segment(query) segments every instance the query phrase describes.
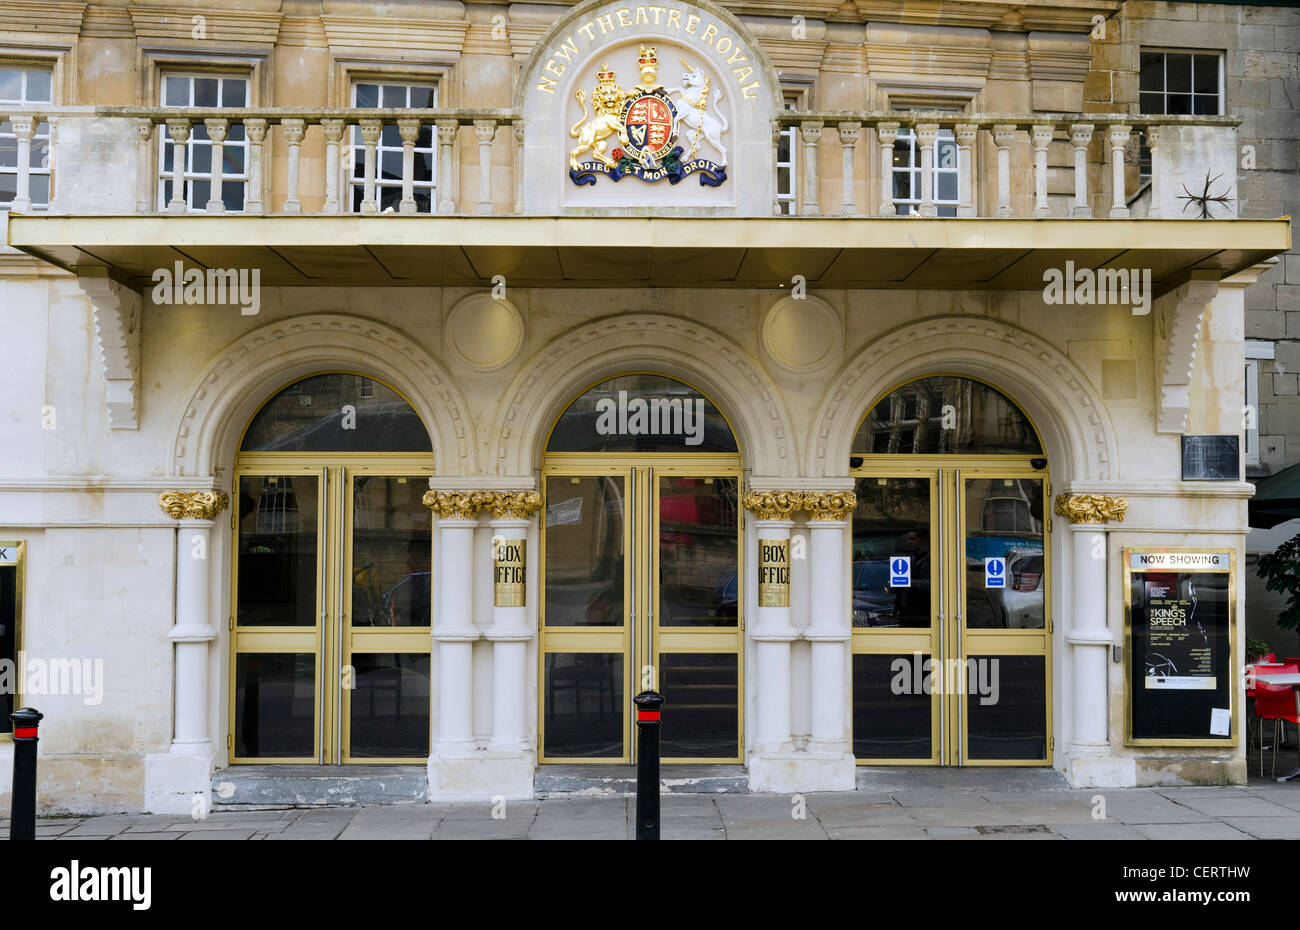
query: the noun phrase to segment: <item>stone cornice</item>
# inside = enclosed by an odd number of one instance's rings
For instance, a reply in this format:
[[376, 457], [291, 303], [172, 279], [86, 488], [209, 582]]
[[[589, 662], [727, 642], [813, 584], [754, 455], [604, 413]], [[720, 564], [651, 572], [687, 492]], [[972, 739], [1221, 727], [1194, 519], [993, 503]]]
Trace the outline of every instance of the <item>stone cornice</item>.
[[0, 30], [45, 35], [55, 34], [75, 36], [79, 33], [88, 3], [83, 0], [72, 2], [68, 0], [6, 0], [0, 7]]
[[206, 490], [204, 491], [165, 491], [158, 496], [159, 505], [174, 519], [212, 520], [228, 506], [229, 498], [225, 492]]
[[1058, 494], [1055, 500], [1054, 513], [1075, 523], [1101, 524], [1109, 520], [1124, 522], [1128, 502], [1125, 498], [1098, 494]]
[[[176, 40], [264, 45], [275, 45], [280, 28], [281, 16], [280, 12], [222, 9], [214, 3], [211, 7], [197, 8], [129, 4], [128, 9], [137, 38], [170, 41]], [[196, 36], [194, 31], [200, 28], [203, 34]], [[196, 22], [196, 17], [201, 17], [201, 22]]]

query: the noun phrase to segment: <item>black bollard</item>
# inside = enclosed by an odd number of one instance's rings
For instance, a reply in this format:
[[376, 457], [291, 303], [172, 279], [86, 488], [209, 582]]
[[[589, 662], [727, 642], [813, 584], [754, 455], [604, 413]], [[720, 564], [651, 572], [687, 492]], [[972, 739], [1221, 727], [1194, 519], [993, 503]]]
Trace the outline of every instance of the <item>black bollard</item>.
[[660, 708], [664, 702], [664, 698], [655, 691], [642, 691], [634, 699], [637, 710], [638, 744], [638, 763], [636, 821], [636, 840], [658, 840], [660, 836], [660, 786], [659, 772], [660, 750]]
[[14, 746], [10, 840], [35, 840], [36, 781], [38, 726], [44, 715], [32, 708], [22, 708], [10, 715]]

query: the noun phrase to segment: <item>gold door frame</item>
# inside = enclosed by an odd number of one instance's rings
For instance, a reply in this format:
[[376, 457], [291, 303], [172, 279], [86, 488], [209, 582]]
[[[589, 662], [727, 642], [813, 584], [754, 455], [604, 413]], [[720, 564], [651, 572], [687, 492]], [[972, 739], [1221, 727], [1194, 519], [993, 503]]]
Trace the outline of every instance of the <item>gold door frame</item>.
[[[434, 473], [427, 453], [239, 453], [232, 480], [231, 545], [227, 757], [230, 764], [322, 763], [409, 764], [419, 758], [353, 758], [349, 753], [351, 688], [344, 687], [344, 668], [350, 665], [352, 654], [380, 652], [431, 653], [432, 640], [429, 626], [387, 631], [352, 627], [350, 613], [352, 593], [352, 510], [354, 479], [359, 475], [425, 479]], [[315, 626], [240, 627], [238, 615], [239, 529], [239, 486], [245, 476], [307, 476], [316, 478], [319, 486], [316, 518], [317, 562]], [[309, 757], [239, 757], [235, 753], [237, 655], [248, 652], [313, 653], [315, 657], [313, 756]]]
[[[745, 545], [743, 508], [737, 505], [737, 624], [723, 632], [714, 629], [674, 628], [664, 632], [653, 612], [657, 608], [659, 567], [658, 476], [736, 478], [738, 497], [743, 494], [743, 472], [740, 453], [554, 453], [545, 453], [540, 480], [543, 496], [539, 547], [540, 571], [537, 726], [539, 763], [626, 764], [636, 759], [630, 697], [647, 686], [658, 688], [660, 653], [734, 653], [737, 657], [737, 754], [733, 757], [665, 757], [664, 761], [723, 764], [743, 761], [745, 697], [744, 598]], [[546, 490], [549, 477], [622, 476], [624, 481], [624, 623], [619, 627], [546, 627]], [[623, 755], [619, 757], [550, 757], [545, 754], [545, 664], [548, 653], [565, 652], [613, 653], [621, 650], [624, 661]], [[653, 681], [645, 681], [647, 664]]]
[[[1047, 468], [1035, 468], [1030, 460], [1044, 458], [1036, 455], [863, 455], [863, 464], [850, 470], [854, 479], [925, 479], [930, 487], [931, 562], [931, 625], [929, 629], [874, 630], [853, 628], [851, 654], [909, 655], [919, 650], [944, 661], [943, 689], [931, 696], [931, 754], [929, 758], [858, 759], [858, 765], [927, 765], [1050, 766], [1054, 750], [1052, 670], [1052, 522], [1050, 510], [1050, 480]], [[966, 629], [966, 558], [965, 481], [980, 479], [1036, 479], [1042, 485], [1044, 566], [1043, 570], [1044, 624], [1042, 630]], [[968, 752], [967, 687], [952, 689], [946, 674], [950, 661], [983, 655], [1040, 655], [1044, 657], [1045, 719], [1045, 758], [1037, 760], [972, 760]]]

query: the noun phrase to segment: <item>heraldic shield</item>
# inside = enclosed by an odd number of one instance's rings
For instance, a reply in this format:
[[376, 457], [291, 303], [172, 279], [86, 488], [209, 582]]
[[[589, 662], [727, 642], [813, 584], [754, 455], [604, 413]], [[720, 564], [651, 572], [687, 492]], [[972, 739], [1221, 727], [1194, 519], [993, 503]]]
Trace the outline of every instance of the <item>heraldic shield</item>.
[[[700, 143], [699, 131], [691, 142], [691, 153], [686, 156], [684, 146], [677, 144], [679, 131], [683, 121], [679, 119], [677, 105], [657, 79], [656, 48], [641, 46], [639, 61], [641, 82], [627, 92], [615, 81], [615, 73], [604, 62], [597, 74], [597, 83], [591, 95], [593, 113], [587, 113], [585, 92], [580, 89], [574, 94], [583, 111], [583, 117], [569, 132], [578, 143], [570, 153], [570, 178], [577, 185], [595, 185], [598, 175], [604, 174], [616, 182], [630, 174], [650, 183], [666, 179], [674, 185], [689, 175], [699, 173], [701, 186], [720, 186], [726, 179], [726, 165], [695, 155]], [[616, 135], [617, 143], [607, 155], [607, 147]], [[594, 158], [584, 161], [580, 157], [589, 152]], [[702, 101], [708, 106], [707, 84]]]

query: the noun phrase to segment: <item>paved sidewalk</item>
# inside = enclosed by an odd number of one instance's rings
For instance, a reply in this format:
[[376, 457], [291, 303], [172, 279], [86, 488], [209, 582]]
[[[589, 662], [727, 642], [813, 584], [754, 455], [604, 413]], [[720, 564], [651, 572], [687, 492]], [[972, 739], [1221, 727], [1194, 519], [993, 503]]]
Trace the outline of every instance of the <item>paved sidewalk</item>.
[[[1160, 789], [1028, 790], [948, 789], [804, 795], [665, 795], [662, 800], [662, 838], [675, 839], [1300, 839], [1300, 785], [1260, 782], [1249, 786]], [[172, 840], [225, 839], [631, 839], [634, 835], [635, 798], [619, 796], [509, 801], [495, 819], [491, 803], [397, 805], [289, 810], [216, 812], [203, 821], [171, 815], [126, 815], [42, 817], [36, 831], [41, 839]], [[0, 818], [0, 837], [8, 837], [8, 821]]]

